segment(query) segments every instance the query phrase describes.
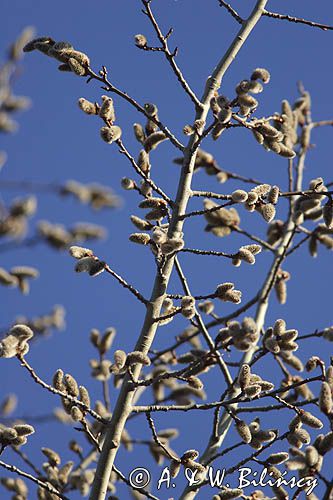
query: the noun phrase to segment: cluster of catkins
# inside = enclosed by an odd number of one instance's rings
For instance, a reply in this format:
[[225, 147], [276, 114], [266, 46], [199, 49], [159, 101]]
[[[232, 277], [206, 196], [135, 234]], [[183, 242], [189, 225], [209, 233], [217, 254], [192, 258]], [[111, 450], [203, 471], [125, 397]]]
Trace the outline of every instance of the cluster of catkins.
[[165, 459], [169, 459], [170, 455], [178, 458], [176, 452], [170, 447], [169, 442], [171, 440], [177, 438], [179, 434], [178, 430], [173, 428], [165, 429], [157, 432], [157, 436], [159, 441], [163, 446], [163, 447], [156, 443], [154, 439], [152, 439], [149, 445], [149, 451], [155, 461], [158, 465], [162, 465]]
[[67, 248], [75, 243], [93, 239], [97, 239], [104, 238], [106, 234], [105, 228], [94, 224], [86, 223], [77, 223], [71, 228], [66, 229], [62, 224], [54, 224], [47, 221], [40, 221], [37, 226], [39, 236], [52, 248], [58, 250], [63, 250]]
[[9, 330], [5, 337], [1, 340], [0, 345], [0, 357], [6, 358], [10, 358], [14, 357], [18, 354], [22, 356], [28, 353], [29, 349], [28, 341], [32, 338], [34, 334], [32, 330], [27, 325], [21, 324], [16, 324]]
[[[292, 457], [286, 464], [288, 470], [298, 470], [300, 477], [311, 476], [321, 471], [324, 455], [330, 451], [333, 447], [333, 432], [331, 431], [325, 435], [320, 433], [315, 439], [312, 445], [310, 446], [311, 438], [307, 430], [302, 427], [302, 423], [314, 429], [320, 429], [324, 426], [321, 420], [301, 408], [289, 424], [289, 433], [287, 438], [292, 447], [290, 448], [289, 452]], [[322, 388], [320, 399], [320, 404], [321, 410], [325, 413], [326, 409], [322, 402], [323, 401]], [[323, 382], [323, 384], [328, 384], [330, 396], [332, 384], [327, 382]], [[332, 369], [327, 379], [332, 378]], [[303, 445], [307, 445], [304, 451], [301, 450]]]
[[[322, 382], [319, 398], [319, 406], [321, 411], [331, 419], [332, 419], [333, 415], [333, 401], [332, 397], [333, 395], [333, 366], [329, 366], [326, 371], [326, 380]], [[309, 361], [307, 367], [309, 372]]]
[[182, 466], [196, 472], [196, 479], [201, 480], [199, 479], [204, 479], [205, 474], [206, 470], [206, 467], [195, 460], [199, 457], [199, 451], [191, 449], [184, 452], [180, 458], [176, 457], [171, 460], [169, 467], [171, 477], [174, 478], [178, 475], [180, 470]]
[[205, 231], [212, 232], [216, 236], [221, 237], [228, 236], [232, 232], [233, 228], [239, 226], [240, 222], [240, 218], [237, 211], [233, 206], [229, 209], [225, 208], [221, 208], [217, 210], [213, 210], [220, 205], [219, 204], [209, 199], [205, 199], [203, 204], [206, 211], [204, 215], [207, 222], [205, 229]]
[[325, 225], [319, 224], [313, 232], [309, 240], [309, 252], [312, 257], [316, 257], [318, 252], [318, 244], [322, 244], [324, 246], [329, 250], [333, 250], [333, 228], [328, 229]]
[[158, 114], [158, 109], [156, 105], [152, 103], [147, 103], [143, 105], [147, 116], [147, 121], [144, 128], [140, 123], [134, 123], [133, 128], [135, 137], [140, 144], [142, 144], [143, 148], [140, 152], [137, 163], [141, 170], [146, 174], [148, 174], [150, 169], [149, 158], [149, 153], [156, 148], [159, 144], [167, 139], [167, 137], [163, 131], [159, 130], [159, 126], [155, 123], [159, 121]]
[[274, 384], [268, 381], [263, 380], [259, 375], [251, 373], [251, 367], [247, 364], [242, 364], [237, 380], [243, 395], [247, 397], [254, 398], [258, 396], [262, 391], [268, 391], [274, 389]]
[[97, 328], [93, 328], [90, 333], [90, 340], [92, 344], [97, 350], [99, 355], [99, 359], [90, 359], [90, 366], [92, 370], [91, 374], [94, 379], [101, 381], [105, 381], [109, 379], [111, 375], [110, 369], [112, 364], [111, 360], [105, 359], [105, 356], [112, 346], [116, 334], [116, 330], [112, 327], [110, 327], [105, 330], [103, 336]]
[[44, 54], [57, 60], [61, 63], [58, 67], [59, 71], [72, 72], [79, 76], [85, 76], [88, 74], [88, 70], [90, 63], [89, 57], [84, 53], [74, 49], [74, 47], [68, 42], [62, 42], [64, 41], [57, 42], [50, 37], [45, 36], [34, 39], [28, 42], [23, 49], [24, 52], [30, 52], [37, 50]]
[[4, 424], [0, 424], [0, 444], [1, 452], [7, 446], [19, 446], [23, 445], [27, 443], [27, 437], [35, 432], [34, 428], [30, 425], [23, 423], [19, 423], [7, 428]]
[[[318, 177], [319, 178], [312, 179], [309, 184], [308, 190], [313, 192], [300, 195], [295, 202], [293, 218], [295, 222], [299, 225], [303, 223], [305, 219], [310, 219], [315, 221], [320, 219], [324, 215], [324, 211], [321, 205], [322, 200], [326, 198], [325, 194], [328, 190], [326, 187], [322, 178]], [[333, 220], [329, 220], [327, 227], [331, 225], [332, 221]], [[330, 215], [327, 213], [327, 209], [325, 209], [325, 215]]]
[[[48, 460], [42, 464], [42, 468], [45, 475], [45, 479], [48, 483], [59, 491], [63, 491], [64, 487], [69, 484], [69, 478], [72, 471], [74, 465], [74, 461], [69, 461], [61, 466], [61, 458], [58, 453], [53, 450], [49, 448], [43, 447], [41, 450], [43, 454]], [[49, 492], [43, 488], [40, 487], [38, 491], [38, 500], [50, 500], [56, 498], [56, 495]]]
[[19, 316], [15, 319], [17, 323], [22, 323], [30, 327], [34, 331], [35, 335], [38, 334], [46, 335], [49, 334], [51, 329], [62, 330], [65, 328], [65, 318], [66, 312], [63, 306], [59, 305], [55, 305], [50, 313], [35, 317], [30, 319], [24, 316]]
[[291, 276], [289, 272], [281, 269], [280, 267], [277, 272], [274, 284], [274, 288], [278, 301], [282, 305], [286, 303], [287, 299], [287, 286], [286, 282], [290, 279]]
[[256, 323], [253, 318], [249, 317], [245, 317], [240, 324], [238, 321], [232, 321], [228, 322], [226, 327], [220, 329], [215, 341], [216, 345], [222, 348], [227, 348], [231, 345], [234, 345], [235, 348], [240, 351], [247, 351], [253, 347], [257, 342], [259, 338], [259, 334], [258, 329]]
[[249, 425], [244, 421], [240, 419], [235, 417], [235, 427], [237, 432], [241, 438], [243, 442], [250, 445], [253, 449], [259, 450], [263, 447], [263, 443], [268, 443], [273, 441], [277, 436], [276, 430], [262, 430], [260, 424], [260, 420], [257, 416]]
[[69, 252], [72, 257], [77, 260], [75, 267], [75, 271], [79, 273], [82, 272], [87, 272], [91, 276], [96, 276], [104, 271], [106, 265], [104, 261], [100, 261], [94, 254], [92, 250], [87, 248], [76, 246], [72, 246], [69, 248]]
[[[78, 490], [83, 497], [88, 496], [96, 473], [96, 469], [90, 469], [80, 470], [80, 469], [73, 472], [70, 477], [70, 483], [73, 488]], [[107, 487], [107, 491], [112, 494], [116, 492], [115, 483], [118, 478], [115, 472], [112, 471]], [[111, 494], [108, 498], [114, 498]]]
[[[149, 245], [154, 254], [158, 256], [162, 255], [170, 255], [181, 250], [184, 246], [183, 233], [180, 233], [178, 237], [168, 237], [168, 226], [154, 226], [146, 220], [144, 220], [136, 216], [132, 215], [131, 218], [132, 223], [138, 228], [141, 229], [151, 230], [151, 235], [147, 233], [132, 233], [129, 238], [132, 242], [144, 245]], [[139, 204], [140, 208], [152, 208], [146, 215], [146, 219], [152, 220], [154, 218], [163, 217], [163, 214], [166, 209], [166, 204], [162, 198], [155, 198], [151, 197], [146, 199]]]
[[231, 101], [226, 97], [222, 95], [217, 95], [212, 98], [210, 105], [217, 122], [213, 129], [212, 134], [213, 139], [216, 141], [232, 118], [232, 107], [238, 107], [240, 115], [247, 116], [255, 110], [258, 106], [258, 101], [250, 94], [260, 94], [263, 90], [263, 86], [259, 80], [266, 84], [270, 81], [270, 75], [267, 69], [261, 68], [256, 68], [252, 74], [250, 80], [242, 80], [236, 87], [236, 91], [237, 97]]
[[216, 289], [215, 293], [215, 297], [225, 302], [231, 302], [235, 304], [239, 304], [241, 302], [242, 292], [238, 290], [235, 290], [235, 286], [233, 283], [229, 282], [224, 282], [226, 283], [219, 284]]
[[19, 238], [24, 236], [27, 232], [28, 218], [35, 214], [37, 207], [37, 201], [35, 196], [29, 196], [27, 197], [14, 199], [11, 205], [6, 209], [6, 213], [0, 216], [0, 237], [13, 237]]
[[122, 131], [120, 127], [114, 124], [116, 117], [114, 106], [112, 98], [105, 95], [103, 95], [101, 104], [91, 102], [83, 97], [79, 99], [78, 104], [80, 108], [85, 114], [92, 115], [97, 115], [103, 120], [106, 125], [101, 128], [100, 131], [101, 138], [107, 143], [110, 144], [118, 140], [122, 136]]
[[260, 245], [256, 244], [252, 244], [248, 245], [241, 246], [238, 252], [233, 256], [232, 263], [235, 267], [239, 267], [243, 261], [244, 262], [245, 262], [252, 265], [255, 263], [255, 255], [256, 255], [261, 252], [262, 248]]
[[32, 267], [28, 266], [16, 266], [7, 271], [3, 268], [0, 268], [0, 284], [5, 286], [18, 287], [20, 291], [24, 294], [28, 294], [30, 290], [30, 285], [28, 280], [36, 278], [40, 275], [39, 274], [38, 270]]
[[119, 198], [113, 193], [111, 189], [96, 183], [86, 185], [74, 180], [68, 180], [60, 189], [60, 194], [64, 196], [71, 195], [82, 203], [90, 205], [92, 209], [97, 210], [104, 208], [114, 208], [119, 206]]
[[116, 375], [123, 373], [133, 365], [137, 364], [141, 364], [148, 367], [151, 363], [149, 356], [140, 351], [134, 351], [126, 354], [123, 350], [116, 350], [113, 355], [114, 361], [110, 367], [110, 372]]
[[29, 494], [28, 488], [25, 482], [20, 478], [1, 478], [0, 482], [5, 489], [13, 493], [11, 500], [28, 500], [28, 492]]
[[282, 319], [277, 319], [273, 327], [269, 327], [265, 332], [263, 338], [263, 345], [265, 349], [282, 358], [283, 361], [290, 366], [299, 371], [303, 371], [303, 365], [300, 359], [293, 354], [298, 348], [298, 345], [295, 341], [298, 335], [298, 331], [294, 329], [287, 329], [285, 321]]
[[[203, 384], [201, 380], [193, 374], [202, 373], [208, 370], [208, 366], [206, 363], [206, 359], [210, 354], [203, 350], [193, 350], [189, 352], [172, 359], [165, 359], [166, 362], [171, 364], [180, 363], [191, 363], [188, 369], [179, 379], [186, 382], [188, 384], [179, 384], [176, 377], [170, 376], [170, 369], [164, 363], [154, 367], [152, 373], [152, 377], [153, 381], [151, 386], [155, 402], [159, 402], [165, 399], [165, 390], [168, 389], [171, 391], [166, 398], [173, 400], [178, 404], [190, 405], [193, 401], [193, 396], [204, 400], [206, 396], [203, 388]], [[214, 358], [214, 364], [217, 362]]]
[[260, 213], [266, 222], [270, 222], [274, 219], [276, 212], [275, 206], [278, 201], [280, 191], [278, 186], [272, 186], [268, 184], [261, 184], [256, 186], [248, 192], [239, 189], [233, 192], [231, 196], [233, 201], [239, 203], [244, 203], [244, 208], [251, 212], [256, 211]]
[[74, 398], [80, 399], [78, 400], [85, 406], [79, 405], [70, 399], [63, 396], [62, 401], [63, 407], [67, 414], [70, 415], [73, 420], [79, 422], [84, 420], [86, 412], [85, 407], [90, 408], [90, 397], [88, 391], [85, 386], [79, 386], [74, 377], [70, 374], [66, 374], [59, 368], [55, 373], [53, 377], [53, 387], [58, 391], [60, 391]]
[[[229, 178], [227, 173], [222, 170], [218, 165], [213, 155], [209, 153], [204, 150], [199, 148], [196, 155], [194, 167], [195, 172], [200, 168], [204, 169], [207, 175], [215, 176], [220, 183], [224, 183]], [[174, 164], [182, 165], [184, 160], [183, 157], [178, 157], [173, 160]]]
[[[170, 315], [178, 311], [187, 319], [191, 319], [195, 316], [196, 312], [195, 307], [195, 301], [194, 297], [190, 296], [183, 296], [181, 299], [181, 303], [179, 309], [174, 305], [172, 299], [168, 297], [164, 299], [162, 306], [163, 312], [166, 316]], [[168, 321], [168, 319], [164, 320], [162, 319], [159, 324], [166, 324]]]
[[[18, 124], [12, 117], [13, 114], [18, 111], [24, 111], [30, 107], [30, 99], [26, 97], [13, 95], [11, 87], [13, 81], [12, 76], [16, 69], [18, 61], [21, 59], [23, 47], [34, 35], [34, 29], [28, 26], [21, 34], [15, 42], [11, 46], [8, 52], [8, 60], [0, 68], [0, 132], [9, 133], [16, 131]], [[5, 152], [0, 151], [0, 170], [6, 161], [6, 156]]]
[[298, 142], [303, 149], [309, 147], [309, 129], [303, 126], [300, 139], [297, 132], [298, 125], [304, 126], [307, 116], [310, 109], [310, 98], [308, 93], [304, 92], [301, 97], [295, 102], [293, 110], [287, 100], [282, 100], [282, 105], [281, 114], [275, 113], [272, 126], [268, 120], [256, 120], [253, 125], [252, 131], [255, 139], [267, 149], [277, 153], [281, 156], [288, 158], [292, 158], [296, 155], [293, 149]]
[[[143, 178], [139, 187], [133, 179], [126, 177], [123, 178], [121, 182], [123, 189], [128, 190], [137, 190], [140, 194], [146, 198], [150, 198], [152, 193], [152, 188], [150, 184], [147, 180], [150, 176], [151, 166], [149, 153], [157, 147], [161, 143], [167, 139], [167, 136], [159, 129], [158, 110], [156, 105], [151, 103], [146, 103], [144, 106], [144, 110], [147, 117], [147, 121], [145, 127], [139, 123], [134, 123], [133, 127], [136, 140], [144, 147], [140, 151], [136, 163], [136, 167], [141, 171]], [[148, 220], [159, 220], [166, 216], [167, 214], [166, 206], [162, 206], [164, 199], [158, 206], [146, 207], [140, 207], [143, 208], [152, 208], [146, 218]], [[146, 227], [150, 230], [149, 223]]]

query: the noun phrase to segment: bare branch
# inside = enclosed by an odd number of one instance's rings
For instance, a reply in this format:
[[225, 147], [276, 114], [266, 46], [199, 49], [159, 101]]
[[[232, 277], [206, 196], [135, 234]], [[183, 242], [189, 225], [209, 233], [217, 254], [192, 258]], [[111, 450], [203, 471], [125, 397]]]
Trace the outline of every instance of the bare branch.
[[303, 24], [307, 25], [311, 27], [316, 27], [321, 29], [325, 31], [329, 30], [333, 30], [333, 26], [318, 23], [300, 18], [282, 14], [278, 13], [271, 12], [266, 10], [264, 10], [263, 15], [272, 18], [280, 20], [285, 20], [290, 22]]

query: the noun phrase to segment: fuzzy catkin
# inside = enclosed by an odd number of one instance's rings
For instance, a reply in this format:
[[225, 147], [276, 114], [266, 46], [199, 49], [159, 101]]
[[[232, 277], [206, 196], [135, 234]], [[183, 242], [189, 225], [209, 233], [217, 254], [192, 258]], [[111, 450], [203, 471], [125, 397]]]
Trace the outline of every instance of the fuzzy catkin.
[[245, 422], [241, 420], [237, 420], [235, 423], [236, 429], [243, 442], [248, 443], [250, 443], [252, 439], [252, 435], [249, 427]]

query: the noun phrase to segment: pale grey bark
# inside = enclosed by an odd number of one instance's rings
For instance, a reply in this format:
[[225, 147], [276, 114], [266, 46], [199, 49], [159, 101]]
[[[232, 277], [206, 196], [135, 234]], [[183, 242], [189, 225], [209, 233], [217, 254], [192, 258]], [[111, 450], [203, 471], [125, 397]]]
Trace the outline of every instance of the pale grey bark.
[[[123, 382], [105, 438], [98, 464], [89, 500], [104, 500], [107, 492], [107, 487], [116, 455], [120, 445], [121, 435], [128, 417], [131, 412], [132, 403], [135, 391], [132, 386], [130, 378], [127, 374]], [[235, 58], [247, 38], [260, 18], [268, 0], [258, 0], [250, 16], [244, 23], [227, 51], [220, 61], [207, 81], [201, 102], [202, 106], [197, 110], [195, 119], [202, 121], [202, 126], [198, 133], [202, 132], [210, 107], [210, 101], [216, 91], [220, 86], [223, 76]], [[153, 342], [158, 325], [154, 319], [160, 316], [161, 309], [174, 264], [174, 256], [167, 259], [162, 271], [157, 272], [151, 297], [149, 302], [140, 336], [134, 349], [147, 354]], [[173, 209], [168, 236], [172, 238], [179, 236], [182, 231], [184, 221], [180, 216], [184, 214], [191, 194], [191, 185], [197, 149], [196, 144], [198, 137], [195, 133], [190, 139], [188, 144], [184, 151], [184, 160], [179, 182], [175, 205]], [[133, 374], [135, 381], [139, 376], [142, 366], [137, 364], [133, 369]]]
[[[268, 307], [270, 294], [272, 289], [277, 271], [281, 264], [292, 241], [294, 235], [295, 225], [292, 218], [293, 213], [292, 207], [296, 200], [296, 196], [291, 202], [291, 209], [288, 218], [284, 235], [275, 253], [275, 257], [267, 275], [259, 295], [255, 318], [259, 333], [263, 330], [266, 315]], [[228, 411], [224, 411], [218, 426], [218, 437], [211, 437], [207, 446], [199, 461], [204, 464], [210, 463], [219, 450], [225, 439], [233, 420]], [[304, 148], [299, 155], [297, 167], [297, 176], [295, 182], [295, 190], [302, 191], [303, 174], [306, 151]], [[191, 500], [195, 498], [200, 488], [200, 484], [196, 487], [186, 487], [179, 500]], [[250, 363], [257, 348], [255, 343], [243, 356], [240, 366]], [[236, 398], [241, 393], [240, 388], [236, 386], [227, 395], [228, 399]], [[307, 126], [311, 131], [314, 126], [310, 122]], [[238, 405], [234, 404], [232, 409], [236, 409]]]

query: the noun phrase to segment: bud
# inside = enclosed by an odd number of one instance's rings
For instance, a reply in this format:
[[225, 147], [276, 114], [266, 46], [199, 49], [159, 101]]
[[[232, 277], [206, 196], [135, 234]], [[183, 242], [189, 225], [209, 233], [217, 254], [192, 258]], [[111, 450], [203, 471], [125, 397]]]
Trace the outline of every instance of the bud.
[[333, 404], [332, 400], [332, 396], [331, 389], [328, 383], [327, 382], [323, 382], [321, 386], [321, 388], [319, 398], [319, 406], [322, 412], [328, 415], [331, 413]]
[[289, 454], [285, 452], [280, 452], [272, 454], [266, 459], [266, 461], [267, 463], [273, 465], [277, 465], [282, 463], [289, 459]]
[[164, 132], [161, 131], [157, 131], [148, 136], [146, 140], [144, 142], [144, 147], [146, 152], [150, 152], [150, 151], [155, 149], [159, 144], [167, 139], [167, 137]]
[[329, 199], [329, 200], [324, 206], [322, 210], [323, 216], [324, 221], [327, 228], [329, 229], [333, 229], [333, 203], [332, 199]]
[[143, 230], [149, 230], [153, 227], [151, 223], [132, 214], [130, 218], [132, 222], [138, 229]]
[[78, 246], [71, 246], [69, 249], [69, 251], [70, 255], [76, 259], [81, 259], [84, 257], [92, 257], [93, 255], [93, 251], [87, 248], [82, 247]]
[[[237, 99], [240, 105], [240, 106], [250, 108], [248, 109], [256, 108], [258, 105], [258, 101], [252, 96], [248, 94], [240, 94]], [[241, 110], [244, 111], [245, 111], [245, 109]]]
[[64, 382], [67, 392], [71, 395], [75, 397], [77, 397], [79, 394], [79, 390], [78, 385], [75, 379], [72, 375], [68, 374], [67, 373], [64, 377]]
[[251, 76], [251, 80], [260, 80], [264, 83], [267, 84], [270, 80], [270, 74], [268, 70], [264, 68], [256, 68], [253, 72]]
[[81, 110], [85, 113], [89, 115], [97, 115], [98, 113], [97, 107], [95, 103], [93, 103], [88, 100], [84, 98], [81, 98], [78, 100], [78, 104]]
[[250, 382], [251, 370], [249, 365], [247, 364], [243, 364], [240, 369], [240, 371], [238, 377], [238, 382], [242, 390], [243, 390], [248, 386]]
[[270, 203], [263, 205], [261, 208], [261, 213], [263, 217], [266, 222], [270, 222], [274, 219], [276, 212], [274, 205], [271, 203]]
[[151, 363], [149, 356], [145, 354], [140, 351], [134, 351], [129, 353], [128, 352], [126, 363], [129, 365], [138, 363], [142, 364], [148, 367]]
[[69, 58], [67, 63], [70, 68], [76, 75], [81, 76], [85, 76], [86, 74], [86, 68], [81, 64], [74, 58]]
[[79, 273], [80, 272], [87, 272], [91, 276], [96, 276], [101, 273], [105, 270], [105, 262], [100, 261], [95, 257], [84, 257], [79, 260], [78, 261], [75, 267], [75, 271]]
[[320, 429], [324, 426], [320, 419], [311, 414], [311, 413], [301, 409], [299, 414], [299, 418], [300, 418], [303, 424], [307, 425], [312, 428]]
[[256, 125], [256, 130], [260, 132], [261, 134], [270, 138], [275, 138], [277, 141], [277, 139], [280, 135], [280, 131], [275, 128], [268, 123], [263, 123], [257, 126]]
[[144, 130], [141, 124], [137, 123], [134, 123], [133, 128], [135, 137], [139, 143], [143, 144], [146, 138]]
[[132, 179], [125, 177], [123, 177], [121, 181], [121, 187], [126, 190], [131, 190], [135, 189], [136, 184], [135, 183]]
[[147, 41], [146, 37], [142, 34], [138, 34], [134, 36], [135, 41], [135, 45], [139, 48], [141, 48], [146, 47], [147, 43]]
[[[116, 350], [114, 353], [114, 365], [117, 369], [118, 370], [122, 369], [125, 365], [127, 356], [125, 352], [121, 350]], [[109, 371], [114, 371], [111, 366], [111, 370]]]
[[237, 203], [242, 203], [246, 201], [248, 197], [248, 193], [246, 191], [239, 189], [233, 192], [231, 196], [233, 201]]
[[296, 153], [291, 149], [284, 145], [283, 143], [279, 143], [280, 145], [280, 152], [278, 153], [279, 155], [284, 157], [290, 159], [294, 158], [296, 155]]
[[147, 245], [151, 241], [150, 236], [149, 234], [145, 233], [133, 233], [129, 236], [129, 240], [135, 243], [143, 245]]
[[122, 132], [121, 128], [118, 126], [113, 125], [109, 127], [105, 126], [100, 129], [100, 133], [101, 137], [106, 143], [111, 144], [121, 138]]
[[58, 466], [61, 463], [61, 459], [58, 453], [57, 453], [53, 450], [49, 448], [41, 448], [42, 453], [46, 456], [48, 460], [50, 465], [54, 467]]
[[115, 121], [116, 119], [114, 107], [112, 98], [105, 95], [103, 95], [102, 98], [102, 104], [99, 110], [99, 115], [102, 119], [108, 123], [110, 122], [111, 123]]
[[237, 420], [235, 423], [236, 427], [236, 429], [242, 440], [246, 443], [250, 443], [252, 439], [252, 435], [249, 427], [245, 422], [241, 420]]
[[241, 247], [237, 254], [237, 257], [241, 260], [250, 264], [254, 264], [255, 262], [255, 258], [253, 254], [250, 251], [243, 247]]
[[267, 198], [268, 202], [274, 204], [274, 206], [277, 202], [279, 197], [279, 193], [280, 191], [278, 186], [273, 186], [269, 192], [267, 196]]

